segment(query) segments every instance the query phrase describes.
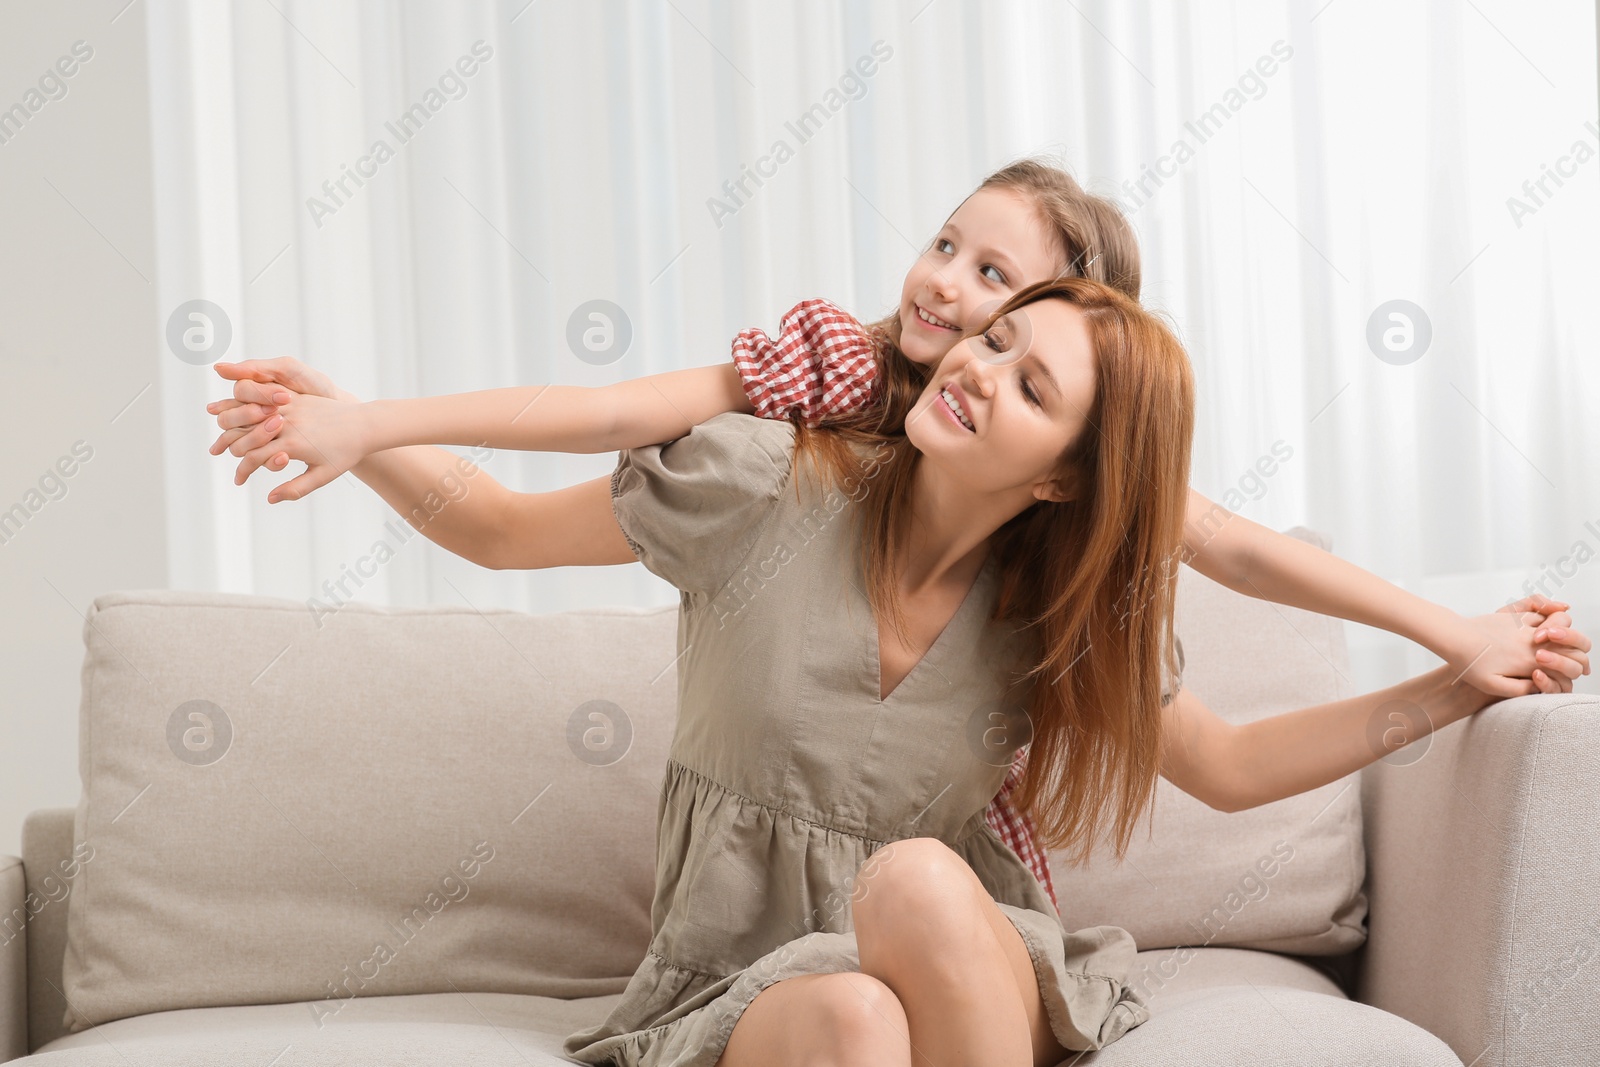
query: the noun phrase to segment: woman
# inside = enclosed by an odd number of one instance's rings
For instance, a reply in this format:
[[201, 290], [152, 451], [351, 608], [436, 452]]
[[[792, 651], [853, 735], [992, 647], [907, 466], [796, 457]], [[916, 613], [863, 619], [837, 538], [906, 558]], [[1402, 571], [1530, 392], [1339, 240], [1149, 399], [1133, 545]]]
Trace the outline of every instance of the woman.
[[679, 715], [662, 792], [651, 947], [608, 1019], [567, 1039], [564, 1052], [586, 1063], [724, 1066], [813, 1062], [1058, 1064], [1068, 1050], [1101, 1048], [1148, 1018], [1147, 1004], [1128, 984], [1136, 946], [1118, 927], [1065, 932], [1038, 883], [983, 819], [1016, 747], [1031, 740], [1030, 780], [1084, 848], [1104, 833], [1123, 851], [1160, 775], [1214, 807], [1236, 811], [1317, 787], [1371, 762], [1364, 722], [1385, 701], [1404, 698], [1427, 708], [1434, 729], [1468, 715], [1492, 699], [1438, 671], [1379, 693], [1231, 728], [1176, 684], [1171, 633], [1172, 557], [1181, 539], [1192, 425], [1192, 379], [1185, 354], [1167, 329], [1130, 299], [1094, 281], [1070, 278], [1027, 287], [942, 358], [898, 433], [872, 438], [727, 412], [676, 441], [624, 451], [613, 474], [563, 491], [525, 496], [507, 520], [524, 532], [513, 567], [641, 562], [680, 589]]

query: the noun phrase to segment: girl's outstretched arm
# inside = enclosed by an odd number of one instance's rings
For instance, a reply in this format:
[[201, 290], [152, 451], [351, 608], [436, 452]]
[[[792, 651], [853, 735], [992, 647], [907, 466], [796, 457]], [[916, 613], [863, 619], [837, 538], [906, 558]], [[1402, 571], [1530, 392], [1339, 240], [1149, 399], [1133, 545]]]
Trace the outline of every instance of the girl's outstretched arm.
[[1412, 640], [1444, 659], [1456, 677], [1493, 696], [1508, 697], [1541, 691], [1541, 680], [1569, 690], [1571, 679], [1589, 672], [1590, 639], [1567, 625], [1524, 626], [1520, 609], [1543, 614], [1566, 610], [1569, 605], [1538, 596], [1518, 603], [1514, 612], [1498, 612], [1470, 619], [1408, 592], [1313, 545], [1254, 523], [1191, 490], [1184, 531], [1185, 562], [1201, 573], [1238, 593], [1384, 629]]
[[[215, 364], [218, 374], [235, 382], [235, 398], [208, 405], [224, 431], [210, 450], [242, 457], [234, 481], [241, 485], [258, 466], [282, 471], [294, 452], [309, 466], [306, 474], [271, 492], [269, 502], [300, 497], [337, 476], [342, 463], [436, 544], [483, 566], [498, 546], [502, 519], [516, 494], [466, 459], [431, 444], [407, 444], [356, 455], [337, 426], [349, 426], [338, 407], [325, 405], [319, 415], [330, 427], [319, 431], [311, 406], [321, 399], [359, 408], [361, 400], [295, 358]], [[436, 442], [596, 453], [677, 439], [694, 424], [727, 410], [752, 410], [733, 364], [657, 375], [598, 388], [542, 387], [482, 391], [414, 402], [442, 417], [444, 436], [416, 431], [411, 438]], [[289, 408], [299, 399], [301, 428], [287, 440], [279, 440]], [[473, 435], [472, 427], [510, 423], [510, 431]], [[480, 397], [486, 401], [481, 413], [474, 406]], [[394, 417], [411, 417], [404, 406]]]
[[1236, 725], [1222, 720], [1185, 687], [1165, 706], [1163, 728], [1167, 740], [1161, 773], [1173, 784], [1218, 810], [1234, 813], [1305, 792], [1341, 778], [1438, 729], [1469, 716], [1497, 699], [1463, 682], [1452, 682], [1456, 672], [1445, 666], [1383, 690]]
[[[511, 387], [425, 398], [371, 401], [367, 408], [375, 452], [415, 444], [479, 444], [515, 450], [602, 453], [674, 440], [687, 434], [692, 426], [726, 411], [754, 412], [736, 367], [731, 363], [663, 373], [598, 387], [546, 386]], [[225, 425], [215, 453], [224, 448], [243, 459], [235, 482], [240, 484], [275, 451], [265, 448], [274, 438], [281, 424], [253, 416], [273, 413], [297, 392], [356, 402], [357, 398], [320, 376], [326, 388], [295, 388], [294, 381], [308, 382], [315, 373], [293, 358], [216, 365], [219, 374], [235, 380], [236, 411]]]
[[[510, 491], [469, 460], [444, 449], [430, 446], [414, 446], [377, 453], [354, 465], [350, 471], [380, 495], [395, 511], [436, 544], [475, 563], [485, 542], [484, 531], [492, 525]], [[327, 375], [290, 356], [276, 359], [214, 364], [219, 375], [235, 382], [235, 399], [218, 400], [207, 406], [224, 432], [209, 450], [215, 455], [253, 433], [264, 443], [277, 433], [282, 421], [276, 405], [265, 403], [280, 386], [302, 394], [359, 405], [359, 398], [335, 385]], [[268, 458], [268, 470], [281, 471], [287, 464], [287, 456]], [[235, 484], [243, 484], [248, 474], [242, 463], [235, 477]], [[257, 433], [264, 422], [269, 428]]]

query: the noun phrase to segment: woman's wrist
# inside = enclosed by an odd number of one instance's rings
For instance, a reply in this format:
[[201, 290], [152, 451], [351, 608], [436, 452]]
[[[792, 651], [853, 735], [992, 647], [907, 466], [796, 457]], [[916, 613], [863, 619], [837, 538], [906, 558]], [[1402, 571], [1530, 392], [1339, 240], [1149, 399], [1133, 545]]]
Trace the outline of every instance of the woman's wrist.
[[1462, 671], [1448, 663], [1412, 680], [1417, 687], [1414, 701], [1425, 710], [1435, 730], [1466, 718], [1499, 699], [1482, 691], [1459, 679]]
[[391, 443], [385, 443], [383, 439], [385, 435], [385, 405], [391, 403], [381, 400], [366, 402], [356, 401], [353, 411], [355, 418], [362, 455], [366, 457], [397, 445]]

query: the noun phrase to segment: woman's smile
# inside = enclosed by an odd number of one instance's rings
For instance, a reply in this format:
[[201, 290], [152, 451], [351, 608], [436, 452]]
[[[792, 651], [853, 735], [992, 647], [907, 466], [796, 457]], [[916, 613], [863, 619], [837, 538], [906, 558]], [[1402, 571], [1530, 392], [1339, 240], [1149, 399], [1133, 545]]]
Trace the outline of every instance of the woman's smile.
[[975, 425], [967, 411], [966, 396], [954, 382], [949, 382], [938, 392], [936, 404], [953, 421], [969, 432], [976, 432]]

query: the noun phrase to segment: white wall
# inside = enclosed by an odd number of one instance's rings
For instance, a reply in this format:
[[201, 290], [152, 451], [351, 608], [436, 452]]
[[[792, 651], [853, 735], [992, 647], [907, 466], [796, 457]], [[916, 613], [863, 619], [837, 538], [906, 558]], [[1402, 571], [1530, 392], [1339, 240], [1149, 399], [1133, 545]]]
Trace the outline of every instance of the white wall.
[[110, 589], [165, 587], [167, 580], [164, 480], [161, 463], [153, 259], [153, 223], [143, 4], [108, 3], [7, 5], [0, 9], [0, 109], [18, 104], [80, 40], [91, 54], [23, 127], [0, 146], [0, 404], [0, 512], [20, 506], [28, 513], [19, 530], [8, 520], [0, 530], [0, 677], [4, 682], [0, 767], [0, 854], [18, 853], [23, 816], [35, 808], [76, 804], [79, 785], [75, 755], [84, 611], [95, 596]]

